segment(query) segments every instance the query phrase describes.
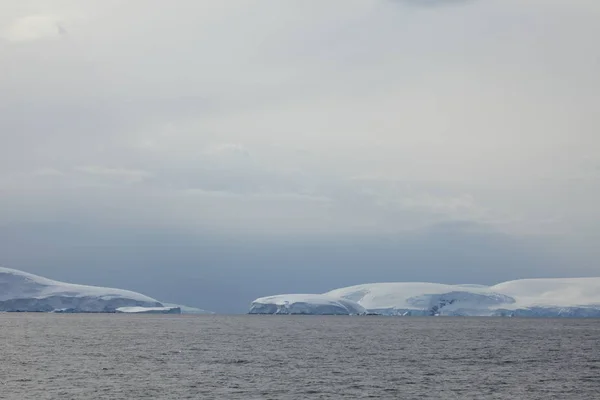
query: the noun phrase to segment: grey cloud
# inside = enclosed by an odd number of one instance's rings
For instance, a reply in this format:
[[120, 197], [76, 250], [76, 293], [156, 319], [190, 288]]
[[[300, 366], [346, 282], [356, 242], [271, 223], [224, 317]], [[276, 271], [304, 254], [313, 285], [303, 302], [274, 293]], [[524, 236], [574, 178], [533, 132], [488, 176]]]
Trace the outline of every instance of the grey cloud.
[[60, 19], [57, 15], [49, 14], [34, 14], [15, 19], [1, 31], [0, 37], [10, 42], [28, 42], [41, 40], [54, 39], [66, 33], [65, 29], [60, 26]]
[[89, 165], [85, 166], [80, 166], [75, 168], [76, 171], [82, 173], [89, 175], [121, 181], [127, 183], [134, 183], [141, 182], [151, 177], [153, 175], [147, 171], [118, 168], [113, 168], [95, 165]]
[[447, 6], [462, 5], [472, 3], [478, 0], [389, 0], [393, 2], [414, 7], [428, 7]]
[[63, 36], [68, 34], [68, 32], [64, 26], [60, 23], [58, 23], [57, 22], [56, 27], [58, 31], [59, 35]]
[[[369, 279], [362, 266], [380, 265], [371, 278], [474, 281], [507, 280], [520, 274], [539, 276], [590, 272], [598, 257], [593, 245], [599, 234], [598, 135], [598, 35], [599, 2], [590, 0], [573, 3], [555, 0], [365, 2], [361, 0], [326, 1], [316, 9], [305, 2], [201, 2], [182, 0], [166, 8], [162, 1], [128, 2], [115, 9], [102, 1], [51, 3], [32, 0], [10, 3], [0, 17], [0, 66], [0, 225], [7, 239], [15, 231], [20, 240], [3, 253], [2, 264], [44, 274], [44, 268], [99, 284], [125, 276], [132, 282], [148, 260], [155, 260], [139, 288], [163, 293], [151, 277], [169, 278], [165, 264], [183, 278], [170, 280], [173, 287], [188, 278], [205, 290], [240, 292], [239, 301], [282, 284], [274, 278], [260, 285], [260, 274], [283, 272], [299, 279], [281, 290], [319, 290]], [[258, 290], [245, 288], [230, 276], [252, 279]], [[199, 291], [188, 286], [180, 301], [189, 301]], [[264, 241], [244, 248], [244, 240], [260, 236]], [[409, 12], [395, 4], [427, 8], [422, 12]], [[205, 296], [189, 302], [210, 309]], [[104, 255], [103, 245], [113, 246], [116, 254]], [[322, 285], [311, 274], [329, 274]], [[313, 268], [303, 277], [301, 267]]]

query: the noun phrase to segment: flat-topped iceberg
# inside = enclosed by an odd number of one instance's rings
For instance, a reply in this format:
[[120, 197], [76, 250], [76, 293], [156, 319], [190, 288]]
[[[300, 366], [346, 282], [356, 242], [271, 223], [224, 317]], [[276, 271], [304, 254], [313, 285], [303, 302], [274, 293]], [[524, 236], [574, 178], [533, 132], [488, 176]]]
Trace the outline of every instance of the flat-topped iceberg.
[[163, 306], [166, 307], [175, 308], [179, 308], [181, 312], [181, 314], [210, 315], [214, 315], [216, 313], [202, 309], [201, 309], [178, 304], [168, 303], [162, 302]]
[[411, 315], [498, 316], [540, 316], [589, 317], [600, 316], [600, 278], [570, 278], [566, 279], [529, 279], [510, 281], [492, 286], [474, 285], [450, 285], [430, 283], [380, 283], [359, 285], [334, 290], [325, 294], [355, 301], [370, 312], [386, 315]]
[[312, 294], [290, 294], [286, 295], [281, 295], [265, 297], [254, 300], [251, 304], [249, 314], [292, 314], [325, 315], [357, 315], [365, 313], [365, 309], [354, 301], [326, 295]]
[[[32, 274], [12, 269], [0, 267], [0, 311], [11, 312], [61, 312], [65, 313], [82, 312], [110, 312], [181, 313], [181, 306], [167, 305], [157, 300], [142, 294], [127, 290], [66, 283], [49, 279]], [[198, 309], [192, 310], [204, 311]]]
[[181, 309], [178, 307], [146, 307], [132, 306], [130, 307], [120, 307], [115, 310], [117, 313], [140, 314], [181, 314]]

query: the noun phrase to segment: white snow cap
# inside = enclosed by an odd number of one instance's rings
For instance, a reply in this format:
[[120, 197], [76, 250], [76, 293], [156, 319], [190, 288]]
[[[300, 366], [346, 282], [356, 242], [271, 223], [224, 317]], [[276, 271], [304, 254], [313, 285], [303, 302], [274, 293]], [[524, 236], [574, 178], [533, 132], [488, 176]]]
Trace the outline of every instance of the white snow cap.
[[0, 301], [22, 298], [36, 298], [40, 299], [53, 296], [78, 297], [96, 297], [106, 300], [113, 298], [124, 298], [151, 303], [158, 303], [158, 300], [152, 298], [129, 290], [116, 289], [96, 286], [79, 285], [57, 281], [14, 269], [0, 267]]
[[180, 313], [211, 314], [211, 312], [196, 308], [173, 304], [162, 303], [153, 298], [133, 291], [103, 287], [66, 283], [49, 279], [32, 274], [12, 269], [0, 267], [0, 311], [28, 311], [47, 312], [51, 311], [72, 312], [126, 312], [131, 313], [138, 312], [174, 312], [177, 308]]
[[359, 285], [337, 289], [321, 295], [313, 294], [298, 294], [282, 295], [259, 298], [251, 304], [250, 314], [362, 314], [366, 312], [387, 315], [446, 315], [479, 316], [589, 316], [600, 317], [600, 278], [571, 278], [569, 279], [530, 279], [511, 281], [492, 286], [467, 284], [451, 285], [434, 283], [412, 282], [377, 283]]
[[160, 303], [155, 299], [132, 291], [102, 287], [66, 283], [49, 279], [32, 274], [8, 268], [0, 267], [0, 301], [23, 298], [34, 298], [41, 299], [54, 296], [75, 297], [95, 297], [105, 300], [117, 298], [123, 298], [150, 303]]
[[431, 283], [406, 282], [365, 284], [337, 289], [325, 294], [353, 300], [369, 310], [417, 310], [435, 306], [446, 311], [469, 310], [466, 314], [484, 315], [488, 312], [501, 309], [510, 310], [537, 307], [596, 307], [600, 308], [600, 278], [567, 278], [563, 279], [529, 279], [510, 281], [491, 286], [477, 285], [450, 285]]

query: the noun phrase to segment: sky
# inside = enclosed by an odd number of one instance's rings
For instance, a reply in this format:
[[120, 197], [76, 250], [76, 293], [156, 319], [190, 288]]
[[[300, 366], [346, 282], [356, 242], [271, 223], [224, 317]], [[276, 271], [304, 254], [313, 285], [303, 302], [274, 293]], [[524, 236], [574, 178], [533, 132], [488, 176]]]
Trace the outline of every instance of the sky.
[[600, 276], [600, 73], [600, 3], [596, 0], [290, 0], [180, 1], [144, 0], [19, 0], [0, 0], [0, 265], [71, 282], [112, 286], [139, 291], [161, 300], [223, 312], [244, 312], [255, 297], [290, 292], [322, 292], [347, 285], [384, 281], [424, 281], [490, 284], [518, 278]]

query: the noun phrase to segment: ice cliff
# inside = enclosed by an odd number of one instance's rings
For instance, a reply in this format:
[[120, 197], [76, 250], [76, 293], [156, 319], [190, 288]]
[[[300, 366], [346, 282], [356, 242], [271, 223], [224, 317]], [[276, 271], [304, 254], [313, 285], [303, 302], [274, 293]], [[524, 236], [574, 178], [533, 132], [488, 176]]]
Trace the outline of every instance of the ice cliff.
[[260, 298], [253, 301], [250, 308], [249, 314], [300, 314], [323, 315], [356, 315], [365, 313], [365, 309], [354, 301], [325, 295], [311, 294], [287, 294]]

